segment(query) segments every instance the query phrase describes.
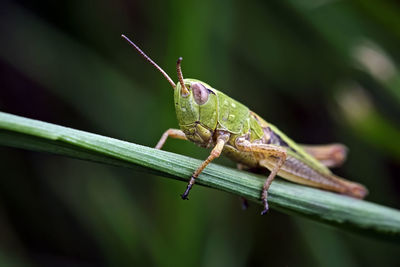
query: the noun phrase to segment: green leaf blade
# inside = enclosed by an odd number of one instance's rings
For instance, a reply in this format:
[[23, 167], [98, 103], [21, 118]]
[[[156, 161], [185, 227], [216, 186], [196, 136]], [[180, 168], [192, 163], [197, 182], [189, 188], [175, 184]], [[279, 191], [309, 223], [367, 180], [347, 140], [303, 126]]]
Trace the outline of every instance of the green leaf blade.
[[[136, 144], [78, 130], [0, 112], [0, 141], [1, 145], [55, 154], [123, 167], [131, 168], [175, 179], [186, 181], [202, 161], [165, 151], [162, 151]], [[319, 222], [366, 235], [400, 242], [400, 211], [365, 201], [284, 181], [277, 179], [271, 186], [268, 199], [271, 207], [288, 214], [293, 214], [303, 216]], [[245, 197], [254, 202], [261, 203], [259, 197], [265, 177], [213, 164], [210, 164], [197, 179], [198, 184], [225, 191], [236, 195]]]

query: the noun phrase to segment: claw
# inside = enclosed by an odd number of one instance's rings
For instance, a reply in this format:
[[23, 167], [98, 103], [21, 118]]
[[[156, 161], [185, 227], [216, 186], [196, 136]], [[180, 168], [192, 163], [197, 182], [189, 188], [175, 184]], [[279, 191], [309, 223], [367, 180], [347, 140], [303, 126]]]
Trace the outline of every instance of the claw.
[[264, 215], [268, 212], [269, 208], [267, 201], [268, 200], [263, 200], [264, 208], [264, 209], [261, 213], [261, 215]]
[[189, 183], [186, 190], [185, 191], [181, 196], [182, 199], [185, 200], [189, 200], [188, 197], [189, 192], [192, 186], [193, 185]]

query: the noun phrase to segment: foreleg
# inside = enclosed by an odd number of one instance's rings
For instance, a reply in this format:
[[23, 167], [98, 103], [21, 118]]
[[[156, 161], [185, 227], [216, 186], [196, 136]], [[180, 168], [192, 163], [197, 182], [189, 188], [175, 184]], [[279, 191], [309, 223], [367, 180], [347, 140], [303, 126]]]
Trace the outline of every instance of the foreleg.
[[164, 132], [164, 133], [157, 144], [155, 148], [157, 149], [161, 149], [169, 136], [170, 137], [177, 139], [187, 140], [187, 139], [183, 131], [177, 129], [173, 129], [171, 128]]

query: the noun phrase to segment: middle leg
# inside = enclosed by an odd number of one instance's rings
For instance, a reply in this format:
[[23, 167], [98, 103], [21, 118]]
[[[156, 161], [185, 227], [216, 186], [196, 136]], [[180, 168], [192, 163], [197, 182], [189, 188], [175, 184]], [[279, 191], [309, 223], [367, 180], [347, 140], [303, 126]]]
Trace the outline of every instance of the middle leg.
[[269, 144], [265, 144], [251, 143], [250, 141], [240, 138], [238, 138], [236, 142], [236, 146], [238, 150], [249, 152], [254, 152], [259, 161], [269, 158], [278, 158], [277, 162], [264, 183], [263, 188], [261, 195], [261, 199], [263, 203], [264, 208], [260, 215], [264, 215], [267, 212], [269, 207], [267, 200], [268, 194], [268, 190], [272, 182], [285, 161], [287, 156], [286, 149], [282, 147], [274, 145]]

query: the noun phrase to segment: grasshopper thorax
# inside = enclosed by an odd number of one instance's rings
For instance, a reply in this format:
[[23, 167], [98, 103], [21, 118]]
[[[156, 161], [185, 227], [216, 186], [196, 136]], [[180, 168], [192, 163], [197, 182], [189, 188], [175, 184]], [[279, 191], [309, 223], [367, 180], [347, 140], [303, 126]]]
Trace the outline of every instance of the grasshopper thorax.
[[185, 134], [189, 140], [201, 146], [208, 147], [213, 143], [213, 135], [217, 126], [218, 120], [218, 116], [217, 112], [218, 102], [217, 95], [209, 85], [198, 80], [192, 79], [182, 79], [185, 89], [179, 81], [176, 86], [174, 96], [174, 100], [177, 118], [181, 129]]

